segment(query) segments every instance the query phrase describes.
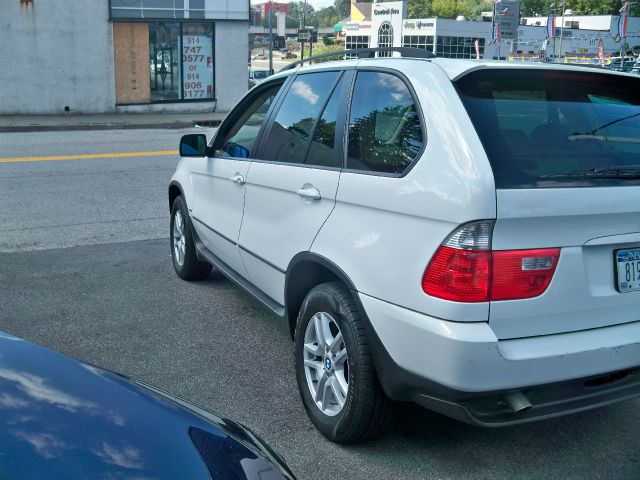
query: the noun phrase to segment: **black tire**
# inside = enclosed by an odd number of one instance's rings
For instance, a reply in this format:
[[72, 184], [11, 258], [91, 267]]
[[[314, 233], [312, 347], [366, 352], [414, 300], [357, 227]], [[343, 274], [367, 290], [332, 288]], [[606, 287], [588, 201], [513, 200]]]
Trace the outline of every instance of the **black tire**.
[[[186, 204], [182, 196], [177, 196], [172, 205], [170, 217], [170, 246], [172, 259], [174, 268], [178, 276], [184, 280], [201, 280], [208, 277], [213, 267], [209, 263], [198, 260], [193, 239], [190, 220]], [[177, 257], [174, 245], [174, 232], [176, 217], [179, 212], [183, 221], [183, 231], [185, 251], [182, 265]]]
[[[372, 351], [366, 329], [365, 321], [361, 316], [351, 293], [342, 283], [334, 282], [319, 285], [312, 289], [305, 298], [298, 317], [295, 334], [295, 363], [297, 383], [303, 403], [312, 422], [319, 431], [331, 441], [344, 444], [363, 442], [374, 439], [384, 432], [392, 415], [392, 402], [384, 393], [379, 383], [374, 365]], [[347, 396], [341, 411], [333, 416], [324, 413], [315, 402], [307, 382], [304, 364], [304, 345], [306, 328], [313, 316], [320, 312], [328, 313], [338, 325], [348, 354], [346, 364], [349, 371], [344, 373], [348, 380]]]

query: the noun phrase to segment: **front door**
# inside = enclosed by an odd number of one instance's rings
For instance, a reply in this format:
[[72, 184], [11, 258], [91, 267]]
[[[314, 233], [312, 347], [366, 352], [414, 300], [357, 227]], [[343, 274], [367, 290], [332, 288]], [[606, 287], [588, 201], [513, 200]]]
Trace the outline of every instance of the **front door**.
[[243, 276], [248, 276], [238, 252], [237, 244], [240, 227], [242, 221], [245, 195], [245, 185], [250, 165], [249, 159], [254, 148], [254, 143], [262, 126], [266, 119], [269, 109], [284, 81], [264, 85], [238, 105], [221, 126], [213, 145], [211, 157], [205, 158], [199, 169], [194, 169], [193, 176], [195, 199], [191, 213], [194, 227], [207, 249], [230, 267]]

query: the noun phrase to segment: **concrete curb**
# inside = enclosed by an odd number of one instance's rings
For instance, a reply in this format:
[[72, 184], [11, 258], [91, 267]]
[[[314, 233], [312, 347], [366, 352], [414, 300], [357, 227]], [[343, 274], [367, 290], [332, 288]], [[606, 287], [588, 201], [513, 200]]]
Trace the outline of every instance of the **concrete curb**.
[[181, 121], [141, 123], [116, 123], [66, 124], [44, 124], [28, 125], [24, 124], [20, 125], [0, 125], [0, 133], [8, 133], [50, 131], [75, 131], [98, 130], [135, 129], [173, 129], [196, 128], [216, 128], [221, 122], [221, 120], [210, 120], [200, 121], [194, 120], [186, 121]]

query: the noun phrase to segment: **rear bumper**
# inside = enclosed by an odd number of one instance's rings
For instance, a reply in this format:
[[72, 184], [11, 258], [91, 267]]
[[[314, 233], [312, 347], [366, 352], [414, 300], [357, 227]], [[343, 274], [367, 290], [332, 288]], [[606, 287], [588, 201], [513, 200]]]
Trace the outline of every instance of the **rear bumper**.
[[[483, 322], [449, 322], [402, 308], [362, 294], [357, 294], [371, 324], [371, 335], [376, 352], [376, 364], [382, 386], [389, 396], [398, 400], [410, 400], [436, 411], [470, 423], [488, 426], [509, 425], [581, 411], [640, 396], [640, 322], [579, 332], [524, 339], [499, 341], [488, 324]], [[517, 413], [506, 403], [506, 396], [513, 392], [523, 393], [533, 406]]]

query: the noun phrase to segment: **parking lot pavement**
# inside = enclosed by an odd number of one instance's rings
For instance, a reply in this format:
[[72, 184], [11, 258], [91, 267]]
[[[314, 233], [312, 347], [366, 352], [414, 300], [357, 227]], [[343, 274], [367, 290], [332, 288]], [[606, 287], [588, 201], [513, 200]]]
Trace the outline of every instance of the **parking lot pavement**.
[[296, 475], [302, 479], [411, 479], [415, 478], [462, 479], [530, 478], [535, 479], [638, 479], [640, 470], [640, 401], [634, 401], [568, 417], [505, 429], [481, 429], [453, 421], [410, 405], [402, 405], [395, 423], [384, 437], [367, 445], [345, 447], [329, 443], [313, 429], [299, 400], [292, 367], [292, 350], [285, 325], [228, 281], [214, 275], [202, 283], [181, 282], [172, 271], [168, 242], [165, 238], [69, 248], [0, 254], [0, 329], [89, 362], [127, 374], [248, 425], [285, 456]]
[[[638, 400], [574, 416], [507, 429], [487, 430], [468, 426], [410, 405], [401, 405], [397, 419], [385, 436], [370, 444], [346, 447], [329, 443], [312, 428], [299, 399], [293, 371], [292, 350], [286, 326], [231, 283], [215, 275], [200, 283], [184, 283], [173, 273], [167, 237], [168, 215], [166, 187], [177, 162], [176, 155], [7, 163], [0, 163], [0, 253], [0, 298], [0, 329], [78, 358], [123, 373], [176, 394], [251, 427], [282, 453], [300, 479], [542, 479], [640, 479], [640, 404]], [[183, 131], [161, 130], [106, 131], [0, 134], [0, 159], [12, 157], [175, 150]]]

